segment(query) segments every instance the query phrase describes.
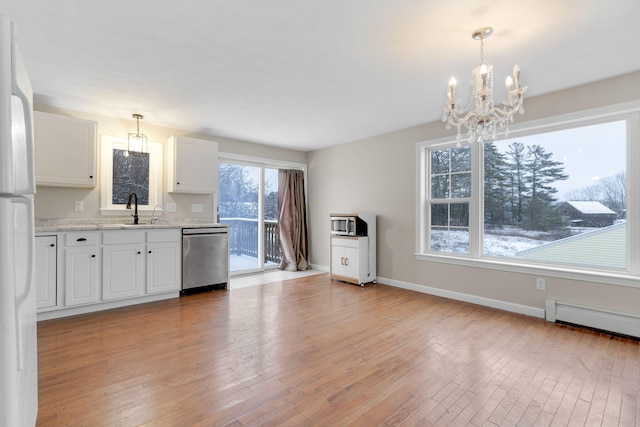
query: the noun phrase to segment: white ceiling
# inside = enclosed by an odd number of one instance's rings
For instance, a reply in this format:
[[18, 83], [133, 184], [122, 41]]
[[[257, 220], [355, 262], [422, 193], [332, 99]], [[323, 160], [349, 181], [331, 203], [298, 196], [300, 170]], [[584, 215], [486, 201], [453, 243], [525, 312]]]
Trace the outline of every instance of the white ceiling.
[[497, 0], [481, 2], [472, 0], [117, 0], [1, 0], [0, 12], [17, 22], [19, 41], [38, 103], [114, 117], [130, 118], [132, 113], [143, 113], [142, 132], [146, 123], [307, 151], [438, 120], [445, 104], [448, 79], [455, 74], [460, 90], [479, 61], [479, 42], [471, 38], [472, 31], [481, 26], [493, 26], [495, 34], [485, 41], [485, 61], [494, 65], [498, 101], [503, 97], [501, 82], [517, 62], [529, 97], [640, 70], [640, 2], [636, 0], [545, 0], [529, 1]]

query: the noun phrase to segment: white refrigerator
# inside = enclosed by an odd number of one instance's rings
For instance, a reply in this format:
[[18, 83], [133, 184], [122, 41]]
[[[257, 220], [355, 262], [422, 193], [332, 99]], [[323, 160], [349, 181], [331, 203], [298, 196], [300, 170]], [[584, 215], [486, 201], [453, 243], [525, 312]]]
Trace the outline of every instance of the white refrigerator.
[[35, 426], [38, 406], [36, 310], [34, 274], [34, 228], [33, 195], [35, 191], [32, 90], [21, 56], [16, 44], [16, 32], [14, 23], [0, 13], [0, 426]]

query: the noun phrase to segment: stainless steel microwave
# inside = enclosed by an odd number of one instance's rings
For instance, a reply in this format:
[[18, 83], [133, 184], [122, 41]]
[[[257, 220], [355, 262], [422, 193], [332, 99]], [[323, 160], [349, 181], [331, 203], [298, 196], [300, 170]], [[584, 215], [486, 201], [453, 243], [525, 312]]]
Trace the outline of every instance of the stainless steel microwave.
[[331, 214], [331, 234], [334, 235], [357, 236], [367, 236], [367, 224], [363, 219], [356, 215], [336, 214]]

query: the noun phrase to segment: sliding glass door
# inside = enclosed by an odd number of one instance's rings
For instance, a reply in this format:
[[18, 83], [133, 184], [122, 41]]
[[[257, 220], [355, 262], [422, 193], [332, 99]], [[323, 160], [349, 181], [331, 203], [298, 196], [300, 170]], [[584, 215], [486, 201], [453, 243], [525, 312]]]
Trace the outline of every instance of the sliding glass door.
[[230, 269], [232, 274], [254, 272], [277, 267], [280, 261], [280, 256], [278, 240], [278, 169], [242, 162], [221, 160], [219, 169], [220, 177], [220, 222], [230, 226]]

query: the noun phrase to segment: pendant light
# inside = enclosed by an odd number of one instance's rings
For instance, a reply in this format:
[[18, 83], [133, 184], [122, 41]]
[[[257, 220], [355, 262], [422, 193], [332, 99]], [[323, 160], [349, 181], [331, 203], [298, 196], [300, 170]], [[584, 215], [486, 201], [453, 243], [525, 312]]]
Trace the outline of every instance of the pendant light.
[[132, 118], [136, 119], [137, 124], [137, 128], [136, 133], [128, 133], [128, 148], [127, 153], [130, 155], [142, 155], [148, 153], [148, 139], [146, 135], [140, 133], [139, 122], [144, 117], [140, 114], [132, 114]]

